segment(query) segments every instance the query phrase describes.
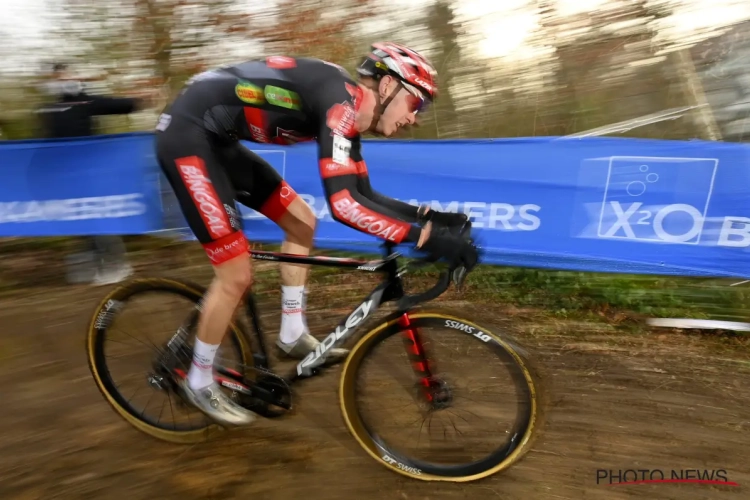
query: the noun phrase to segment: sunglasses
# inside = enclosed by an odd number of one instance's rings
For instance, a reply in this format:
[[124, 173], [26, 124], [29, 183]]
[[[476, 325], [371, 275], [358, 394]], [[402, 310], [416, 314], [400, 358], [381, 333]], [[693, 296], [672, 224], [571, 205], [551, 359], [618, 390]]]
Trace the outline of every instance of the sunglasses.
[[424, 98], [423, 94], [418, 90], [414, 87], [402, 81], [401, 83], [408, 93], [406, 100], [410, 111], [415, 114], [426, 111], [430, 101]]

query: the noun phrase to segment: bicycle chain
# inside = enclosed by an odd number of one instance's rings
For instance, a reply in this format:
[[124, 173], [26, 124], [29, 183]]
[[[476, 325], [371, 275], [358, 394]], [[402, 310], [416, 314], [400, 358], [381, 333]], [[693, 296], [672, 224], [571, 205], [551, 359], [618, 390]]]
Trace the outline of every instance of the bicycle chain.
[[267, 369], [243, 364], [238, 364], [246, 369], [250, 369], [263, 374], [269, 376], [282, 382], [286, 388], [291, 394], [291, 387], [285, 378]]

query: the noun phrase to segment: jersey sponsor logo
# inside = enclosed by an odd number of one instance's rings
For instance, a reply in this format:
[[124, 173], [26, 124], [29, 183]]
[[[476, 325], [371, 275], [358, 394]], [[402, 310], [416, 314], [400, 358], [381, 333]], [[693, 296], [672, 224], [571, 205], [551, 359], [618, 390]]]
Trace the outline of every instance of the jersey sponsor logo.
[[271, 56], [266, 59], [266, 63], [268, 67], [276, 69], [287, 69], [296, 67], [296, 62], [293, 58], [284, 56]]
[[242, 80], [235, 87], [235, 92], [238, 98], [242, 101], [249, 104], [260, 105], [265, 104], [265, 99], [263, 91], [257, 86], [249, 82]]
[[203, 247], [211, 262], [216, 265], [221, 264], [233, 258], [246, 253], [249, 248], [247, 240], [241, 231], [238, 231], [221, 240], [204, 244]]
[[253, 141], [261, 143], [269, 143], [268, 137], [263, 129], [249, 122], [249, 128]]
[[306, 142], [314, 140], [314, 137], [310, 136], [303, 135], [297, 132], [298, 131], [284, 129], [280, 127], [277, 127], [275, 142], [288, 145], [295, 144], [301, 142]]
[[332, 135], [338, 135], [346, 137], [351, 137], [356, 134], [355, 123], [355, 119], [356, 113], [353, 107], [348, 103], [336, 103], [327, 111], [326, 120], [326, 124], [332, 131]]
[[399, 244], [407, 234], [409, 229], [409, 224], [407, 223], [389, 218], [362, 206], [352, 198], [350, 192], [345, 189], [331, 196], [331, 201], [332, 211], [335, 216], [353, 226], [361, 229], [370, 234]]
[[266, 131], [266, 118], [265, 113], [262, 109], [246, 107], [244, 110], [245, 117], [252, 140], [259, 143], [270, 143], [268, 135]]
[[280, 184], [264, 203], [259, 212], [264, 215], [269, 219], [277, 223], [287, 211], [287, 209], [293, 201], [297, 198], [297, 194], [283, 179]]
[[350, 159], [351, 143], [348, 139], [338, 135], [333, 137], [333, 154], [332, 158], [334, 162], [339, 164], [348, 165]]
[[301, 101], [297, 93], [279, 87], [271, 86], [265, 86], [264, 90], [265, 98], [269, 104], [290, 109], [297, 110], [301, 110]]
[[194, 157], [179, 158], [175, 160], [180, 174], [212, 238], [217, 239], [225, 236], [232, 232], [228, 216], [208, 176], [204, 163], [199, 157]]
[[344, 175], [353, 175], [357, 173], [357, 169], [355, 163], [350, 159], [346, 164], [338, 163], [330, 158], [320, 159], [319, 165], [321, 177], [324, 179]]

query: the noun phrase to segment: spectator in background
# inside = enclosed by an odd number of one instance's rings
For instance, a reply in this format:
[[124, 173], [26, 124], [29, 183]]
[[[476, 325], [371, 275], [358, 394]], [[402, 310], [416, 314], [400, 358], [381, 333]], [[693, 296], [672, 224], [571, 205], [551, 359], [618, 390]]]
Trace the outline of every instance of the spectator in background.
[[[87, 94], [82, 83], [69, 70], [66, 64], [59, 63], [53, 65], [49, 80], [43, 85], [43, 91], [53, 100], [36, 111], [40, 118], [41, 134], [42, 138], [60, 138], [79, 137], [95, 135], [93, 120], [93, 116], [129, 114], [148, 106], [149, 100], [133, 98], [101, 96]], [[103, 285], [120, 282], [132, 274], [133, 270], [127, 261], [125, 247], [121, 236], [87, 236], [88, 249], [93, 257], [95, 267], [93, 283]]]

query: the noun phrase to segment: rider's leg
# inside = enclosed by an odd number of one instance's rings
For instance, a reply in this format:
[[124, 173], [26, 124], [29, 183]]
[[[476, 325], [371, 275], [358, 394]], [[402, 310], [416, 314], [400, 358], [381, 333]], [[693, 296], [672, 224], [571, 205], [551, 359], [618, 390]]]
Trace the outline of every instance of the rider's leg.
[[214, 358], [237, 306], [251, 282], [251, 270], [247, 241], [242, 231], [241, 219], [237, 214], [234, 201], [236, 194], [223, 163], [216, 157], [214, 145], [208, 142], [202, 130], [196, 131], [193, 125], [173, 121], [165, 132], [157, 133], [156, 145], [158, 162], [175, 193], [182, 212], [189, 226], [204, 248], [215, 270], [215, 277], [206, 294], [199, 319], [192, 363], [186, 380], [181, 380], [180, 384], [188, 401], [215, 420], [225, 425], [237, 425], [251, 423], [256, 415], [231, 401], [222, 391], [213, 378]]
[[[259, 156], [241, 146], [233, 150], [232, 165], [237, 164], [238, 168], [232, 168], [228, 170], [233, 183], [238, 189], [238, 200], [243, 204], [259, 212], [280, 226], [285, 234], [281, 252], [308, 256], [312, 248], [316, 219], [311, 209], [281, 177], [275, 169]], [[282, 263], [280, 267], [282, 290], [282, 310], [280, 334], [277, 344], [284, 352], [293, 357], [302, 358], [315, 348], [319, 342], [309, 334], [305, 318], [306, 292], [305, 287], [309, 266], [296, 264]], [[326, 354], [329, 359], [338, 359], [346, 355], [349, 351], [337, 349]]]
[[225, 334], [239, 304], [250, 285], [252, 278], [250, 257], [245, 251], [244, 253], [224, 262], [214, 265], [215, 276], [205, 295], [203, 306], [196, 330], [196, 338], [193, 361], [188, 374], [188, 381], [190, 388], [197, 390], [207, 387], [214, 381], [213, 374], [213, 365], [216, 352]]
[[[310, 335], [305, 318], [306, 310], [306, 290], [305, 285], [308, 277], [309, 265], [282, 263], [280, 267], [282, 286], [282, 311], [280, 331], [277, 345], [291, 357], [302, 358], [317, 347], [319, 341]], [[282, 252], [298, 255], [309, 255], [312, 248], [316, 219], [310, 207], [282, 180], [278, 190], [267, 199], [260, 211], [276, 222], [284, 231], [285, 239], [282, 245]], [[328, 360], [341, 360], [349, 353], [344, 349], [333, 349], [326, 353]], [[291, 203], [280, 197], [282, 193], [286, 194]], [[283, 211], [281, 201], [284, 201]]]
[[216, 421], [225, 425], [241, 425], [250, 423], [255, 419], [255, 414], [236, 404], [223, 393], [214, 378], [213, 368], [216, 354], [237, 308], [252, 281], [251, 265], [247, 241], [241, 231], [235, 231], [226, 237], [215, 242], [203, 245], [214, 266], [215, 276], [204, 297], [196, 331], [192, 362], [186, 380], [182, 382], [183, 393], [191, 403]]
[[[282, 291], [282, 313], [279, 337], [280, 341], [285, 344], [294, 344], [304, 333], [308, 332], [305, 316], [306, 294], [306, 283], [309, 266], [300, 264], [282, 263], [280, 268]], [[309, 255], [312, 249], [316, 219], [310, 207], [301, 198], [296, 197], [289, 205], [283, 215], [278, 218], [277, 222], [286, 235], [280, 251], [297, 255]]]

